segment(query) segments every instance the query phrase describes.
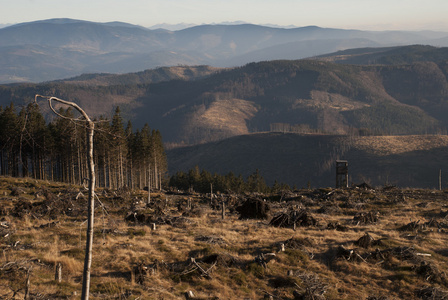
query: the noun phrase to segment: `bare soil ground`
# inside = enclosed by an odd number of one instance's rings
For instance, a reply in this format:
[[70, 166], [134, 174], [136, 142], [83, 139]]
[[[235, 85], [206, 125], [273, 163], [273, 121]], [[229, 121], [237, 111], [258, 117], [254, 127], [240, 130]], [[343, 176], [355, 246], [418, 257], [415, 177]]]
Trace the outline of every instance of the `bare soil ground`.
[[[386, 187], [373, 189], [366, 185], [347, 189], [304, 189], [276, 195], [218, 195], [210, 204], [210, 195], [153, 192], [150, 204], [146, 203], [147, 196], [144, 191], [112, 190], [98, 190], [91, 290], [91, 299], [368, 299], [448, 299], [448, 284], [446, 272], [448, 265], [448, 191], [405, 189]], [[81, 187], [41, 181], [0, 177], [0, 245], [2, 252], [0, 263], [0, 299], [23, 299], [26, 291], [26, 280], [29, 276], [29, 299], [80, 299], [86, 224], [86, 193]], [[61, 282], [55, 278], [56, 267], [59, 263], [62, 267]], [[245, 212], [254, 210], [261, 212], [250, 216], [261, 219], [249, 219]], [[222, 218], [221, 202], [225, 202], [225, 219]]]

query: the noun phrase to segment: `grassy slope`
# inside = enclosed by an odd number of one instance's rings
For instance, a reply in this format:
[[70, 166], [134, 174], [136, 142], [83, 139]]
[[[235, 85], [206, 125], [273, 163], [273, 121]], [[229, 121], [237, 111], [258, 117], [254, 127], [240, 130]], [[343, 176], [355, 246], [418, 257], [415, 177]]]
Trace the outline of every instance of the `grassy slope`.
[[[325, 291], [325, 299], [365, 299], [369, 296], [386, 296], [390, 299], [431, 299], [416, 296], [426, 286], [441, 292], [448, 288], [448, 284], [443, 271], [448, 267], [447, 236], [448, 225], [440, 212], [445, 211], [447, 203], [446, 191], [412, 190], [322, 190], [302, 190], [290, 195], [287, 202], [277, 203], [271, 202], [271, 215], [299, 206], [306, 207], [318, 221], [318, 226], [291, 228], [278, 228], [267, 225], [269, 220], [238, 220], [237, 216], [228, 212], [225, 220], [221, 220], [220, 211], [211, 210], [201, 195], [175, 195], [153, 194], [153, 205], [149, 208], [136, 204], [135, 200], [147, 197], [142, 192], [101, 194], [100, 199], [107, 209], [108, 215], [97, 207], [91, 290], [91, 299], [184, 299], [183, 294], [190, 290], [201, 299], [261, 299], [267, 292], [279, 299], [293, 299], [294, 290], [301, 294], [309, 290]], [[75, 197], [81, 188], [54, 183], [1, 177], [0, 181], [1, 205], [1, 246], [3, 254], [0, 264], [0, 298], [11, 299], [14, 292], [19, 299], [23, 298], [25, 273], [24, 269], [30, 269], [31, 295], [39, 299], [77, 299], [80, 293], [85, 233], [85, 200]], [[165, 218], [172, 217], [172, 225], [158, 223], [156, 231], [151, 231], [149, 226], [128, 224], [123, 219], [132, 208]], [[132, 280], [131, 271], [139, 262], [150, 269], [158, 265], [154, 273], [150, 272], [142, 285]], [[352, 221], [357, 212], [380, 212], [379, 222], [373, 224], [358, 224]], [[440, 229], [430, 226], [412, 231], [400, 231], [400, 227], [418, 219], [421, 225], [433, 218], [439, 223]], [[201, 213], [197, 214], [187, 213], [183, 218], [176, 207], [189, 198]], [[381, 243], [366, 249], [353, 244], [367, 232]], [[388, 254], [387, 249], [406, 249], [411, 246], [412, 258], [397, 253], [374, 258], [375, 248]], [[362, 259], [347, 260], [337, 255], [340, 246], [356, 250]], [[254, 261], [259, 253], [276, 253], [275, 259], [264, 268]], [[191, 256], [205, 269], [211, 268], [209, 278], [203, 277], [190, 263]], [[54, 267], [58, 262], [62, 264], [62, 283], [54, 281]], [[278, 252], [278, 245], [292, 238], [295, 244], [286, 243], [285, 252]], [[334, 208], [333, 212], [317, 213], [323, 205]], [[206, 259], [212, 255], [219, 257], [217, 264], [212, 268], [212, 262]], [[18, 196], [9, 195], [15, 187], [21, 191]], [[330, 223], [342, 225], [337, 229], [327, 229]], [[34, 203], [33, 207], [24, 208], [23, 203]], [[422, 262], [430, 267], [423, 273]], [[415, 256], [416, 252], [431, 256]], [[233, 206], [229, 201], [227, 205], [230, 210]], [[286, 276], [290, 269], [293, 275]]]

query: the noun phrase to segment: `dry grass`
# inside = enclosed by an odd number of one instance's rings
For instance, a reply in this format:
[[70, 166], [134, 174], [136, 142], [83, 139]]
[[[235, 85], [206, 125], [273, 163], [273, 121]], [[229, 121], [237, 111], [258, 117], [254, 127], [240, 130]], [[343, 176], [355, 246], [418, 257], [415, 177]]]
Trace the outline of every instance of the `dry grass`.
[[[192, 120], [184, 130], [187, 132], [200, 131], [209, 132], [210, 130], [215, 131], [220, 137], [229, 137], [231, 136], [248, 134], [249, 130], [247, 126], [247, 121], [256, 115], [257, 109], [252, 102], [240, 99], [226, 99], [229, 97], [223, 96], [225, 98], [212, 103], [208, 106], [204, 105], [193, 114]], [[213, 140], [217, 140], [216, 136]]]
[[[348, 191], [298, 190], [296, 195], [282, 203], [270, 203], [273, 214], [300, 206], [308, 210], [318, 221], [318, 226], [291, 228], [280, 228], [269, 226], [269, 220], [239, 220], [237, 215], [229, 212], [223, 221], [219, 211], [212, 211], [205, 203], [201, 203], [202, 195], [192, 195], [195, 205], [204, 212], [196, 217], [183, 217], [183, 223], [158, 222], [155, 232], [148, 225], [128, 223], [124, 221], [126, 211], [131, 209], [131, 199], [145, 197], [137, 191], [119, 201], [106, 198], [101, 199], [108, 209], [108, 216], [97, 210], [91, 289], [91, 299], [184, 299], [184, 293], [190, 291], [202, 299], [261, 299], [266, 295], [273, 295], [275, 299], [294, 299], [300, 295], [313, 295], [319, 299], [366, 299], [370, 296], [386, 296], [390, 299], [425, 299], [417, 296], [419, 291], [429, 286], [443, 292], [448, 289], [448, 284], [444, 270], [448, 267], [447, 226], [444, 216], [448, 204], [446, 192], [423, 190], [376, 190], [366, 191], [354, 189]], [[6, 191], [0, 200], [4, 208], [1, 218], [0, 239], [3, 253], [0, 264], [0, 299], [23, 299], [26, 270], [30, 270], [31, 296], [37, 299], [77, 299], [80, 295], [84, 253], [85, 227], [82, 223], [83, 215], [60, 214], [56, 220], [48, 215], [38, 215], [39, 210], [26, 212], [23, 217], [14, 217], [14, 207], [20, 200], [27, 199], [37, 207], [44, 200], [28, 197], [45, 184], [56, 194], [68, 190], [67, 186], [51, 183], [0, 178], [0, 191]], [[378, 223], [355, 224], [352, 219], [360, 211], [380, 211]], [[175, 204], [184, 196], [170, 196], [170, 206], [164, 209], [166, 219], [182, 217]], [[409, 231], [400, 230], [405, 225], [419, 219], [421, 224], [434, 220], [438, 222]], [[375, 242], [368, 248], [357, 247], [356, 241], [367, 232]], [[142, 282], [130, 273], [140, 264], [148, 270]], [[324, 204], [338, 205], [341, 209], [329, 214], [317, 213]], [[56, 263], [61, 263], [63, 268], [62, 283], [56, 282], [54, 276]], [[354, 251], [350, 259], [338, 255], [340, 247]], [[9, 196], [11, 186], [20, 187], [24, 192], [18, 196]], [[208, 278], [191, 263], [191, 257], [205, 270], [210, 269]], [[332, 221], [343, 225], [344, 231], [327, 228]], [[153, 214], [153, 208], [141, 207], [142, 211]], [[286, 251], [280, 251], [282, 242]], [[261, 257], [266, 259], [263, 265]]]
[[408, 152], [426, 150], [430, 150], [436, 148], [448, 147], [448, 137], [443, 135], [428, 135], [424, 136], [420, 135], [416, 136], [408, 135], [406, 136], [369, 136], [359, 137], [352, 140], [354, 147], [376, 155], [383, 156], [396, 154], [400, 154]]

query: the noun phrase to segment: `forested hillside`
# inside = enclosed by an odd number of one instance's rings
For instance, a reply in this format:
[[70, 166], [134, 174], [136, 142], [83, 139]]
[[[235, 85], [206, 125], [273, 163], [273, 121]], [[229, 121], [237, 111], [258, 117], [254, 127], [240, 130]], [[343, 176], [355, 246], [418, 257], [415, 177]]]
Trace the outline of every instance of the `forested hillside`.
[[270, 131], [282, 131], [304, 133], [347, 134], [361, 135], [372, 134], [421, 134], [446, 132], [448, 108], [448, 60], [433, 62], [417, 62], [401, 65], [373, 65], [369, 66], [345, 65], [313, 60], [255, 62], [238, 68], [217, 70], [205, 67], [160, 68], [144, 74], [138, 73], [124, 76], [92, 75], [90, 83], [86, 77], [72, 80], [36, 85], [12, 85], [0, 87], [0, 103], [4, 106], [12, 102], [18, 105], [31, 101], [35, 94], [51, 95], [77, 102], [92, 115], [112, 115], [114, 106], [120, 106], [124, 119], [132, 119], [134, 126], [141, 127], [146, 123], [160, 130], [166, 142], [173, 146], [198, 144], [248, 133]]
[[[72, 109], [60, 109], [59, 113], [67, 118], [57, 118], [47, 124], [37, 104], [32, 103], [23, 108], [18, 113], [13, 103], [0, 111], [0, 175], [7, 175], [17, 177], [29, 177], [37, 179], [45, 179], [81, 185], [87, 176], [88, 162], [85, 154], [86, 144], [86, 129], [83, 122], [69, 120], [77, 117]], [[117, 189], [127, 186], [132, 188], [148, 186], [151, 177], [151, 186], [160, 187], [161, 177], [165, 175], [167, 170], [166, 156], [161, 135], [158, 130], [151, 130], [147, 123], [141, 129], [133, 130], [131, 122], [124, 126], [119, 108], [116, 108], [113, 118], [109, 121], [101, 117], [97, 120], [94, 138], [94, 157], [97, 175], [97, 186]]]
[[448, 53], [448, 48], [444, 47], [437, 47], [425, 45], [410, 45], [408, 46], [384, 47], [355, 48], [353, 49], [344, 50], [319, 56], [314, 58], [325, 61], [330, 61], [343, 64], [372, 65], [396, 65], [411, 64], [417, 62], [438, 62], [446, 60]]
[[[448, 187], [448, 171], [446, 167], [448, 163], [448, 137], [444, 135], [394, 136], [373, 136], [307, 135], [288, 133], [261, 133], [234, 137], [225, 140], [199, 145], [168, 150], [169, 171], [172, 175], [181, 170], [197, 181], [190, 171], [198, 168], [201, 178], [207, 178], [206, 173], [200, 173], [202, 170], [227, 176], [228, 190], [239, 191], [242, 179], [252, 178], [263, 178], [269, 186], [284, 183], [296, 188], [319, 187], [335, 187], [335, 160], [348, 160], [349, 184], [359, 184], [365, 182], [373, 186], [395, 185], [401, 187], [439, 188], [439, 171], [442, 172], [442, 188]], [[200, 185], [197, 190], [204, 191]]]
[[369, 66], [337, 65], [330, 63], [300, 60], [302, 61], [279, 61], [255, 63], [216, 74], [202, 80], [193, 82], [167, 82], [151, 86], [138, 101], [143, 104], [136, 117], [143, 116], [148, 117], [158, 128], [162, 128], [167, 141], [184, 144], [194, 144], [206, 142], [246, 133], [266, 131], [292, 131], [305, 133], [314, 132], [336, 134], [415, 134], [444, 132], [447, 124], [446, 120], [448, 87], [446, 76], [447, 70], [447, 63], [418, 63], [400, 66]]

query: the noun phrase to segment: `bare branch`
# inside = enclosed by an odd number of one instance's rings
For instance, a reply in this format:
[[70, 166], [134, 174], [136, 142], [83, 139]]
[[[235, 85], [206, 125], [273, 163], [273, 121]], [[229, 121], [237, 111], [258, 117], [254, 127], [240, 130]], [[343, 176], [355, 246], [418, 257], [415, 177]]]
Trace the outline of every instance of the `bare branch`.
[[53, 106], [52, 101], [56, 101], [66, 105], [71, 106], [78, 110], [87, 122], [92, 122], [88, 115], [86, 114], [84, 110], [75, 103], [73, 102], [64, 100], [56, 97], [50, 96], [35, 95], [35, 101], [37, 104], [37, 99], [38, 97], [43, 98], [48, 100], [49, 106], [52, 111], [58, 116], [65, 119], [72, 120], [80, 120], [72, 118], [59, 114]]

